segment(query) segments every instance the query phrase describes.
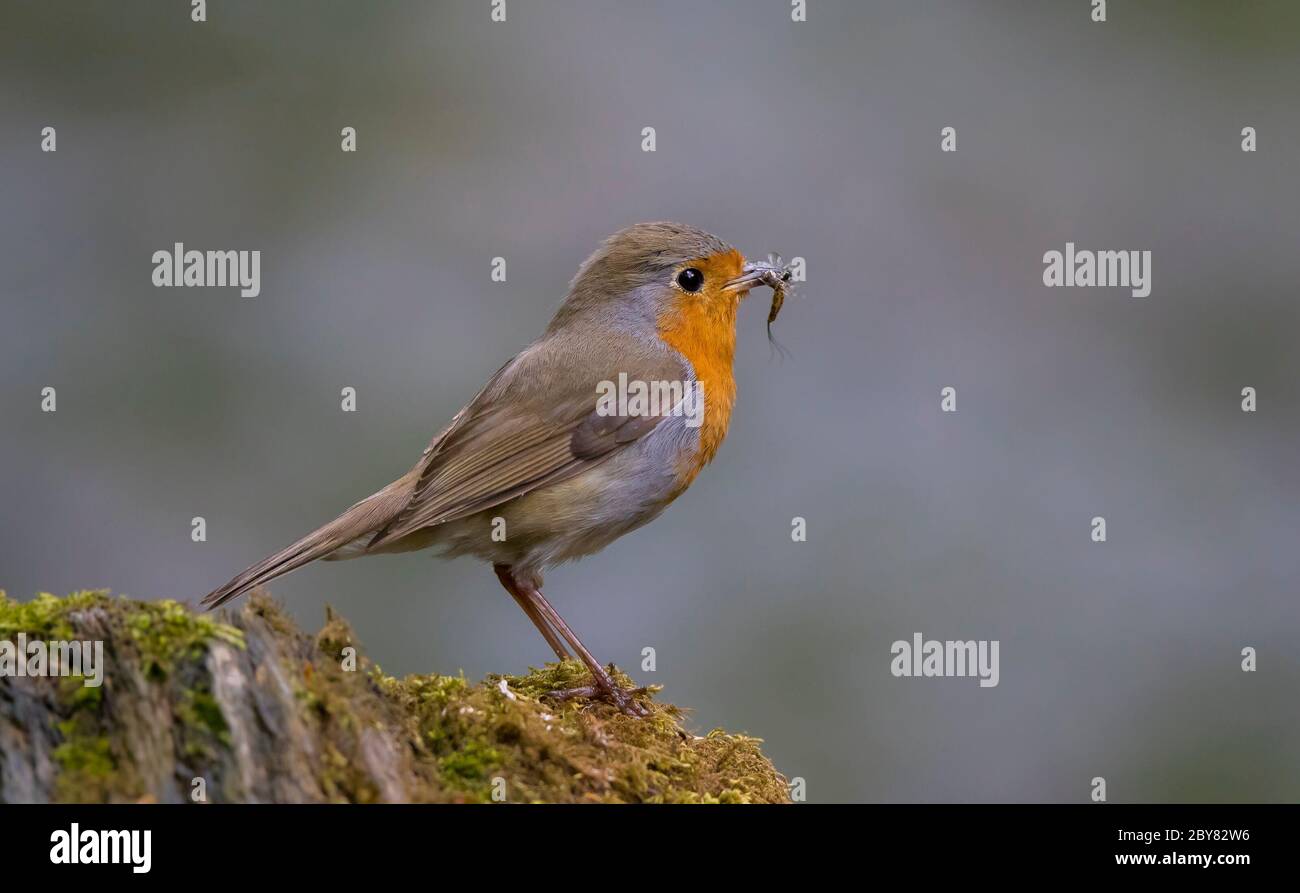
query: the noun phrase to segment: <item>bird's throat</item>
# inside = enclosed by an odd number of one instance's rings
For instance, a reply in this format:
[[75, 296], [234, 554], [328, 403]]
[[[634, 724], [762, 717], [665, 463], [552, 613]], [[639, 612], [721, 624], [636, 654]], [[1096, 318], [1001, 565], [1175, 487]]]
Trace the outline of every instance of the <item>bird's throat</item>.
[[736, 334], [735, 323], [738, 300], [707, 302], [686, 299], [658, 320], [661, 338], [689, 361], [703, 390], [703, 420], [699, 430], [699, 448], [695, 455], [684, 457], [679, 471], [682, 487], [687, 486], [716, 453], [726, 435], [736, 394], [733, 366]]

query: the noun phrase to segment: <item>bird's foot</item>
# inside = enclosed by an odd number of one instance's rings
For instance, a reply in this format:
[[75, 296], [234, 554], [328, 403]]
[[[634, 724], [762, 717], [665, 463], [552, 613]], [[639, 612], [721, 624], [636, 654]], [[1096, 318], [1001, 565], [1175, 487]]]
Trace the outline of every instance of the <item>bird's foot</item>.
[[645, 689], [624, 689], [608, 677], [597, 684], [547, 692], [546, 697], [556, 700], [567, 700], [579, 697], [607, 702], [618, 708], [625, 715], [637, 717], [645, 717], [650, 715], [650, 711], [634, 699], [635, 694], [644, 693]]

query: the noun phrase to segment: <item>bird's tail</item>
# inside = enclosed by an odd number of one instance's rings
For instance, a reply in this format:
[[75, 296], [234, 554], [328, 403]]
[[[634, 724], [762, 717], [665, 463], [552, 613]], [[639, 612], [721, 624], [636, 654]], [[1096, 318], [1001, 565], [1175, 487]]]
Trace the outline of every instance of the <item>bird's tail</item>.
[[210, 611], [236, 598], [253, 588], [292, 571], [310, 562], [327, 556], [361, 537], [371, 535], [395, 518], [408, 502], [415, 483], [414, 475], [409, 474], [356, 504], [337, 518], [303, 537], [291, 545], [261, 560], [203, 598], [201, 604]]

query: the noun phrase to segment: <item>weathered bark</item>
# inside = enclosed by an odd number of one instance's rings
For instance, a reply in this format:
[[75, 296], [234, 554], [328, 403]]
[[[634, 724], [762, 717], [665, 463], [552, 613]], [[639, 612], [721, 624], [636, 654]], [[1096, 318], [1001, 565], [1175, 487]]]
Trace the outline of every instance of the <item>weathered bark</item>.
[[0, 641], [103, 641], [103, 685], [89, 688], [81, 678], [17, 675], [0, 663], [0, 802], [105, 801], [211, 802], [716, 801], [784, 801], [787, 784], [758, 749], [757, 739], [715, 731], [702, 738], [681, 731], [676, 707], [654, 704], [649, 719], [628, 718], [601, 703], [546, 700], [546, 691], [587, 682], [584, 668], [573, 662], [553, 664], [522, 677], [492, 677], [477, 685], [448, 676], [387, 677], [358, 652], [348, 624], [327, 612], [327, 624], [315, 637], [302, 634], [268, 597], [255, 595], [233, 613], [214, 620], [173, 602], [142, 603], [91, 592], [18, 604], [0, 595]]

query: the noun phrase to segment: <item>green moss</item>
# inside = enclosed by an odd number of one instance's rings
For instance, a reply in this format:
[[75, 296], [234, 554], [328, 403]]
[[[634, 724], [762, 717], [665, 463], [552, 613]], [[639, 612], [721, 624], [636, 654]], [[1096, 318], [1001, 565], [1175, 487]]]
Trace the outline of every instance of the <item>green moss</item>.
[[[102, 687], [87, 687], [81, 675], [51, 679], [57, 706], [55, 725], [61, 740], [51, 753], [59, 772], [56, 784], [56, 796], [67, 801], [92, 801], [105, 799], [115, 780], [117, 765], [110, 740], [101, 734], [98, 718], [103, 707], [104, 695]], [[81, 591], [62, 599], [45, 592], [25, 603], [13, 600], [0, 590], [0, 638], [13, 640], [20, 633], [30, 638], [51, 641], [69, 641], [77, 638], [75, 615], [93, 610], [112, 610], [115, 601], [104, 591]]]
[[446, 779], [452, 784], [473, 787], [489, 782], [491, 772], [497, 769], [502, 764], [502, 754], [499, 750], [480, 741], [469, 740], [461, 747], [439, 760], [439, 768]]
[[210, 641], [216, 638], [241, 649], [245, 647], [242, 632], [234, 627], [216, 622], [211, 616], [194, 614], [184, 606], [174, 601], [166, 600], [154, 603], [135, 603], [126, 618], [127, 628], [139, 651], [143, 671], [153, 679], [165, 679], [179, 660], [195, 661], [202, 658]]
[[[364, 658], [347, 623], [330, 611], [324, 628], [313, 638], [299, 633], [283, 610], [263, 596], [253, 596], [240, 610], [238, 622], [251, 635], [265, 636], [294, 689], [303, 719], [313, 728], [316, 779], [328, 800], [365, 803], [381, 799], [376, 780], [368, 775], [366, 735], [377, 732], [397, 746], [406, 793], [412, 800], [442, 802], [673, 802], [718, 803], [783, 802], [789, 799], [785, 781], [761, 753], [759, 739], [716, 730], [702, 737], [685, 732], [680, 709], [657, 701], [657, 687], [636, 689], [636, 697], [650, 712], [645, 718], [626, 717], [609, 704], [580, 698], [555, 700], [548, 693], [591, 684], [586, 667], [573, 661], [549, 664], [519, 676], [491, 676], [476, 685], [461, 675], [388, 676]], [[105, 688], [87, 688], [75, 679], [60, 679], [55, 694], [57, 797], [77, 801], [132, 800], [146, 795], [135, 756], [111, 738], [114, 680], [122, 668], [133, 667], [171, 708], [178, 772], [230, 764], [231, 730], [214, 695], [204, 656], [214, 639], [244, 649], [244, 632], [171, 601], [140, 603], [98, 592], [81, 592], [60, 600], [46, 594], [24, 604], [0, 596], [0, 635], [26, 634], [53, 639], [74, 639], [87, 621], [84, 612], [97, 612], [94, 628], [105, 630], [108, 673]], [[632, 689], [633, 679], [611, 667], [618, 684]]]
[[73, 626], [68, 616], [75, 612], [112, 605], [113, 599], [104, 591], [82, 591], [60, 598], [48, 593], [41, 593], [31, 601], [21, 602], [8, 598], [4, 591], [0, 589], [0, 638], [11, 638], [19, 633], [24, 633], [29, 637], [53, 640], [69, 640], [75, 637]]
[[327, 798], [339, 802], [375, 802], [381, 798], [374, 781], [365, 771], [365, 759], [360, 750], [365, 729], [384, 726], [387, 718], [381, 715], [384, 704], [377, 698], [375, 672], [360, 654], [351, 627], [327, 607], [327, 623], [312, 640], [297, 631], [282, 610], [267, 598], [256, 595], [245, 609], [262, 620], [277, 634], [308, 642], [311, 646], [305, 659], [286, 667], [293, 684], [297, 700], [303, 707], [306, 718], [315, 725], [322, 746], [317, 778]]
[[244, 647], [243, 635], [237, 628], [217, 622], [209, 615], [197, 615], [175, 601], [139, 602], [112, 596], [105, 590], [88, 590], [74, 593], [63, 599], [45, 592], [28, 602], [20, 602], [10, 599], [0, 590], [0, 637], [10, 638], [19, 633], [48, 640], [71, 640], [77, 637], [75, 618], [78, 613], [95, 610], [107, 613], [116, 621], [122, 621], [138, 649], [145, 672], [153, 678], [165, 678], [178, 660], [194, 660], [201, 657], [209, 640], [220, 639], [240, 648]]
[[85, 685], [85, 677], [80, 675], [59, 678], [60, 702], [70, 707], [73, 712], [85, 710], [90, 711], [96, 711], [101, 707], [104, 695], [102, 685], [92, 687]]
[[[314, 640], [316, 656], [290, 675], [299, 682], [299, 698], [320, 725], [326, 741], [321, 782], [330, 798], [364, 802], [379, 796], [355, 760], [356, 738], [369, 725], [406, 730], [415, 776], [409, 790], [412, 799], [445, 802], [490, 802], [503, 796], [509, 802], [691, 802], [708, 803], [787, 802], [786, 783], [759, 750], [759, 739], [717, 731], [701, 738], [683, 731], [678, 708], [654, 702], [657, 687], [638, 689], [638, 697], [651, 713], [647, 718], [627, 717], [608, 704], [577, 698], [560, 702], [546, 697], [552, 691], [590, 685], [589, 671], [577, 661], [555, 662], [520, 676], [492, 676], [475, 685], [461, 675], [421, 674], [398, 679], [387, 675], [356, 652], [356, 673], [339, 669], [347, 648], [360, 648], [344, 619], [327, 610], [327, 623]], [[248, 608], [277, 630], [291, 625], [270, 602], [256, 598]], [[628, 676], [612, 668], [616, 681], [629, 689], [635, 684]]]
[[[568, 660], [560, 662], [547, 664], [541, 669], [530, 668], [530, 673], [525, 676], [495, 676], [491, 681], [505, 680], [511, 691], [532, 698], [537, 698], [554, 691], [576, 688], [590, 684], [590, 676], [584, 664], [576, 660]], [[619, 683], [630, 684], [630, 678], [620, 674]]]
[[76, 720], [66, 720], [57, 725], [65, 740], [53, 750], [53, 756], [64, 774], [61, 782], [80, 786], [81, 779], [70, 777], [82, 773], [98, 779], [106, 779], [116, 768], [116, 761], [112, 754], [110, 743], [107, 738], [83, 735], [78, 730]]
[[174, 713], [180, 722], [179, 737], [181, 751], [188, 760], [209, 760], [213, 758], [217, 744], [228, 749], [231, 743], [230, 730], [220, 706], [212, 695], [205, 689], [188, 689], [183, 692]]
[[[425, 676], [380, 679], [382, 691], [412, 720], [413, 733], [436, 761], [433, 799], [489, 801], [503, 797], [510, 802], [780, 802], [789, 799], [784, 780], [760, 752], [758, 739], [716, 732], [700, 739], [682, 730], [680, 710], [653, 702], [654, 689], [639, 690], [638, 698], [650, 711], [648, 718], [627, 717], [608, 704], [578, 698], [562, 701], [546, 698], [551, 691], [590, 685], [590, 676], [580, 663], [568, 661], [533, 670], [525, 676], [491, 676], [480, 685], [469, 685], [463, 677]], [[627, 676], [614, 669], [615, 679], [628, 688], [633, 684]]]
[[[23, 632], [30, 638], [68, 641], [84, 637], [88, 613], [98, 614], [95, 629], [108, 630], [104, 659], [113, 667], [135, 664], [150, 683], [168, 686], [182, 755], [188, 758], [210, 757], [216, 746], [229, 746], [229, 728], [202, 675], [194, 682], [196, 668], [211, 641], [220, 640], [243, 649], [243, 633], [206, 615], [196, 615], [175, 601], [144, 603], [110, 595], [106, 590], [76, 592], [62, 599], [44, 592], [28, 603], [13, 601], [0, 592], [0, 637], [9, 638]], [[55, 687], [55, 727], [62, 740], [51, 753], [58, 768], [56, 795], [62, 801], [95, 802], [138, 798], [142, 793], [128, 754], [120, 752], [106, 732], [111, 726], [105, 689], [113, 684], [110, 667], [105, 667], [105, 686], [87, 687], [82, 677], [64, 677], [50, 681]], [[189, 683], [172, 679], [184, 665]]]
[[65, 802], [100, 802], [108, 798], [116, 787], [118, 766], [110, 740], [102, 733], [100, 719], [103, 703], [102, 687], [85, 687], [82, 677], [67, 677], [59, 680], [59, 702], [66, 718], [58, 722], [56, 727], [63, 741], [53, 749], [52, 756], [59, 770], [55, 788], [58, 799]]

